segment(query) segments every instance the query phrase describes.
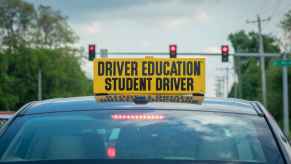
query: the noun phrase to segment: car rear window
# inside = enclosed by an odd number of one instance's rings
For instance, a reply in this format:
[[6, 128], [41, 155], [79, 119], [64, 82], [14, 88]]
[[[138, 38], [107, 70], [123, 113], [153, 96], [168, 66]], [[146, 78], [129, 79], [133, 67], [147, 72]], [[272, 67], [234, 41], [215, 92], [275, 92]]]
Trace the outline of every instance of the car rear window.
[[77, 159], [142, 159], [193, 160], [206, 161], [210, 160], [223, 161], [236, 161], [270, 163], [282, 163], [283, 161], [275, 142], [269, 130], [264, 118], [257, 116], [193, 111], [152, 111], [148, 110], [130, 111], [117, 111], [81, 112], [70, 112], [47, 114], [32, 115], [19, 117], [8, 129], [0, 141], [0, 151], [1, 161], [21, 161], [44, 160]]

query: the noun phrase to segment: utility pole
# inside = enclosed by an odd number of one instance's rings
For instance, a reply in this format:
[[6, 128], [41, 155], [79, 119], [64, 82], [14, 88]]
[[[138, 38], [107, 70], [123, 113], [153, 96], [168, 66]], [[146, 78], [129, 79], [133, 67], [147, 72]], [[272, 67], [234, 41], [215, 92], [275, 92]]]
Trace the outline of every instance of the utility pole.
[[259, 15], [258, 16], [256, 21], [247, 21], [247, 23], [257, 23], [258, 27], [259, 39], [259, 52], [261, 56], [260, 59], [261, 76], [262, 92], [262, 98], [264, 106], [267, 107], [267, 88], [266, 79], [265, 62], [263, 41], [262, 30], [262, 22], [270, 21], [270, 17], [266, 19], [261, 19]]
[[40, 68], [38, 70], [38, 99], [39, 101], [42, 100], [42, 72]]
[[[282, 78], [283, 90], [283, 121], [284, 131], [287, 136], [289, 135], [289, 109], [288, 104], [289, 106], [288, 98], [289, 94], [288, 96], [288, 68], [287, 66], [283, 66], [282, 69], [282, 74], [283, 80]], [[283, 60], [287, 60], [288, 55], [287, 53], [283, 53]]]

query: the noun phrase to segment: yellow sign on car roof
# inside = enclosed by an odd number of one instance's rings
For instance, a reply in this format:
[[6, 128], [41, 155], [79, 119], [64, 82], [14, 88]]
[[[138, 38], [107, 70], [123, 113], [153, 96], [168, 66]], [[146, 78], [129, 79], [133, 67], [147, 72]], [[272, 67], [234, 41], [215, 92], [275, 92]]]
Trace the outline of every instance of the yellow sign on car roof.
[[122, 94], [139, 95], [162, 94], [166, 95], [197, 94], [204, 95], [205, 91], [205, 58], [96, 58], [94, 61], [94, 94]]

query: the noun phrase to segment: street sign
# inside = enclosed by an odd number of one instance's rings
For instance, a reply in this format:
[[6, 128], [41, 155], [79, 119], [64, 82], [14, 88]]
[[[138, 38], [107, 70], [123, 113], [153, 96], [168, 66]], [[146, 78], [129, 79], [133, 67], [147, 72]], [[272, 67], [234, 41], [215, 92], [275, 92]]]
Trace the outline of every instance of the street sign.
[[276, 66], [286, 66], [291, 67], [291, 60], [275, 60], [277, 61], [273, 61], [273, 65]]
[[205, 91], [205, 58], [96, 58], [94, 61], [94, 77], [94, 94], [112, 94], [135, 95], [169, 94], [181, 95], [182, 94], [199, 94], [204, 95]]

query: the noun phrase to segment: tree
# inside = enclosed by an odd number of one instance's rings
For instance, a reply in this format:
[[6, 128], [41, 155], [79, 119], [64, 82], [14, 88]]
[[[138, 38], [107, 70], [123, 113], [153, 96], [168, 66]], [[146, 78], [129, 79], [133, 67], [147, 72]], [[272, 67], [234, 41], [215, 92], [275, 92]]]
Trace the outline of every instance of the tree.
[[67, 97], [89, 95], [92, 91], [89, 90], [90, 82], [86, 77], [84, 73], [81, 69], [78, 57], [73, 53], [65, 49], [38, 49], [24, 48], [15, 53], [7, 55], [0, 54], [0, 83], [1, 81], [0, 90], [0, 110], [16, 110], [27, 102], [37, 100], [37, 76], [39, 67], [43, 73], [43, 98], [45, 99], [59, 97]]
[[17, 49], [21, 47], [28, 47], [55, 48], [65, 47], [69, 44], [73, 44], [78, 40], [78, 36], [72, 30], [67, 21], [67, 17], [63, 16], [60, 11], [57, 11], [48, 6], [40, 5], [36, 10], [33, 5], [29, 3], [22, 0], [0, 0], [0, 45], [4, 45], [0, 49], [7, 48], [10, 50]]
[[[261, 91], [259, 64], [259, 62], [254, 58], [250, 60], [248, 57], [243, 57], [239, 58], [237, 57], [234, 62], [236, 67], [235, 70], [239, 77], [239, 83], [234, 87], [237, 87], [236, 90], [239, 90], [239, 97], [251, 100], [261, 100], [261, 93], [258, 91]], [[230, 34], [228, 38], [232, 44], [233, 48], [234, 48], [235, 52], [259, 52], [258, 38], [258, 34], [254, 32], [249, 32], [247, 33], [243, 30], [238, 32]], [[280, 52], [279, 46], [277, 43], [277, 39], [271, 36], [263, 35], [264, 44], [264, 48], [265, 52], [271, 53], [276, 52]], [[230, 96], [235, 96], [234, 88]], [[267, 59], [267, 66], [270, 60], [270, 59]]]
[[291, 48], [291, 47], [289, 44], [291, 43], [291, 10], [289, 10], [285, 15], [282, 21], [281, 22], [281, 27], [283, 30], [285, 34], [284, 36], [286, 37], [282, 39], [284, 39], [286, 45], [289, 45], [289, 46], [283, 48]]
[[[240, 31], [235, 33], [231, 33], [228, 37], [229, 41], [230, 40], [235, 51], [236, 52], [259, 52], [259, 47], [258, 40], [259, 36], [257, 33], [253, 32], [251, 32], [247, 33], [243, 30]], [[271, 53], [280, 52], [280, 48], [278, 44], [278, 39], [274, 37], [267, 35], [263, 35], [264, 47], [264, 51], [268, 53]]]
[[53, 10], [51, 7], [47, 6], [40, 5], [38, 8], [37, 13], [37, 30], [35, 39], [36, 38], [37, 38], [35, 44], [40, 47], [45, 48], [59, 48], [60, 46], [74, 43], [78, 38], [67, 23], [67, 17], [62, 16], [60, 12], [58, 11]]
[[31, 35], [35, 13], [34, 7], [30, 4], [21, 0], [0, 0], [0, 41], [1, 41], [0, 45], [3, 45], [2, 48], [7, 48], [10, 50], [18, 48], [25, 45], [29, 44], [31, 39]]
[[87, 95], [91, 93], [91, 83], [86, 77], [80, 66], [80, 60], [77, 56], [77, 52], [72, 49], [69, 45], [75, 42], [77, 37], [69, 25], [65, 16], [49, 7], [45, 6], [39, 6], [36, 11], [34, 6], [27, 2], [20, 0], [0, 0], [0, 46], [0, 62], [0, 110], [16, 110], [24, 104], [30, 101], [37, 100], [37, 78], [38, 70], [41, 69], [43, 76], [43, 98], [66, 97]]

